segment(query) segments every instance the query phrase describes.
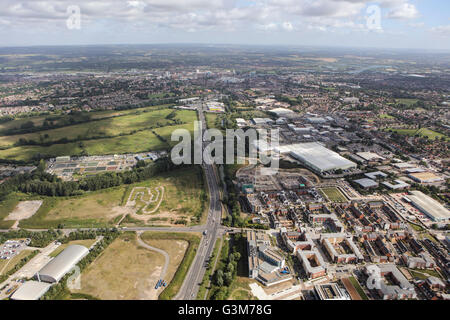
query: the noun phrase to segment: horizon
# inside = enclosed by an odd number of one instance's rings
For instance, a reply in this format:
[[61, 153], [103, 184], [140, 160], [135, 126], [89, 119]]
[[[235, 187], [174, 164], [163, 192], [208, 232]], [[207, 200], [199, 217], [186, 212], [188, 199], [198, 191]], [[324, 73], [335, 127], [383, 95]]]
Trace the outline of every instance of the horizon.
[[191, 42], [156, 42], [154, 43], [101, 43], [71, 44], [61, 44], [19, 45], [4, 46], [0, 45], [0, 49], [40, 48], [78, 47], [111, 47], [118, 46], [116, 47], [139, 46], [171, 46], [184, 47], [182, 46], [216, 47], [259, 48], [276, 48], [274, 47], [289, 49], [310, 49], [314, 50], [321, 49], [332, 49], [353, 50], [386, 51], [390, 50], [395, 51], [411, 51], [415, 53], [425, 52], [430, 53], [450, 53], [450, 48], [437, 49], [435, 48], [422, 48], [382, 47], [333, 45], [334, 46], [326, 45], [305, 45], [283, 44], [252, 44], [230, 43], [213, 43]]
[[238, 0], [192, 0], [188, 3], [172, 0], [148, 0], [122, 1], [112, 0], [94, 1], [82, 0], [75, 5], [62, 0], [38, 1], [5, 0], [0, 15], [0, 47], [82, 45], [153, 44], [179, 44], [183, 43], [249, 45], [333, 47], [358, 48], [450, 50], [450, 21], [446, 13], [450, 11], [450, 3], [438, 0], [423, 1], [417, 0], [322, 0], [318, 1], [298, 0], [262, 0], [258, 1]]

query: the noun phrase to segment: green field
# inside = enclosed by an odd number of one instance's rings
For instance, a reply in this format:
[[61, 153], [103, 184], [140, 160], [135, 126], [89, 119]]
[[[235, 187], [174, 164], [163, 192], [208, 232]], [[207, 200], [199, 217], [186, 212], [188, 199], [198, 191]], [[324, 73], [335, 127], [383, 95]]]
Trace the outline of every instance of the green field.
[[335, 202], [343, 202], [347, 201], [346, 197], [340, 192], [338, 188], [334, 187], [330, 187], [332, 188], [324, 188], [320, 189], [322, 193], [323, 194], [327, 196], [330, 201]]
[[14, 268], [14, 266], [20, 262], [20, 260], [28, 256], [32, 253], [32, 250], [29, 250], [25, 249], [10, 259], [8, 260], [0, 260], [0, 275], [4, 275]]
[[[163, 200], [158, 210], [152, 216], [161, 215], [174, 223], [180, 219], [184, 219], [187, 223], [198, 224], [201, 220], [207, 207], [202, 173], [200, 167], [193, 167], [163, 173], [143, 182], [130, 185], [125, 185], [108, 189], [90, 192], [80, 196], [68, 197], [43, 197], [44, 202], [35, 215], [28, 219], [20, 221], [19, 226], [25, 228], [57, 228], [61, 223], [65, 226], [74, 228], [83, 227], [112, 227], [130, 209], [124, 207], [123, 199], [128, 199], [128, 195], [134, 187], [154, 187], [163, 185], [165, 190]], [[15, 198], [11, 197], [4, 202], [3, 216], [7, 215], [14, 207]], [[137, 222], [127, 222], [127, 224], [133, 225]]]
[[348, 278], [357, 291], [360, 296], [363, 300], [369, 300], [367, 296], [359, 283], [355, 277], [352, 276]]
[[[176, 144], [176, 142], [171, 142], [171, 134], [176, 129], [187, 129], [193, 132], [193, 122], [198, 119], [195, 111], [185, 110], [176, 111], [176, 118], [185, 124], [174, 125], [173, 121], [165, 118], [174, 110], [167, 109], [144, 112], [141, 110], [133, 112], [138, 114], [132, 114], [75, 125], [56, 129], [21, 135], [0, 137], [0, 146], [9, 148], [0, 151], [0, 159], [29, 161], [37, 154], [53, 157], [65, 155], [79, 155], [83, 153], [87, 155], [133, 153], [165, 149]], [[46, 146], [27, 145], [10, 147], [21, 138], [45, 143], [59, 140], [63, 138], [78, 140], [75, 142], [63, 143]], [[162, 137], [163, 139], [154, 134], [150, 127], [162, 126], [153, 130]]]
[[426, 128], [414, 129], [399, 129], [389, 128], [384, 130], [390, 131], [391, 130], [401, 135], [416, 136], [414, 135], [426, 136], [430, 139], [433, 140], [437, 138], [438, 139], [442, 139], [440, 138], [445, 137], [447, 141], [450, 141], [450, 137], [448, 137], [442, 134]]
[[216, 126], [216, 121], [219, 115], [218, 114], [210, 113], [206, 113], [205, 118], [207, 127], [210, 128], [215, 128]]
[[417, 103], [418, 99], [402, 98], [398, 99], [395, 100], [395, 101], [400, 104], [404, 104], [408, 106], [410, 106], [416, 103]]
[[14, 194], [10, 194], [9, 197], [0, 201], [0, 228], [4, 228], [6, 229], [11, 227], [14, 223], [14, 221], [6, 221], [4, 220], [14, 209], [19, 202], [19, 200]]

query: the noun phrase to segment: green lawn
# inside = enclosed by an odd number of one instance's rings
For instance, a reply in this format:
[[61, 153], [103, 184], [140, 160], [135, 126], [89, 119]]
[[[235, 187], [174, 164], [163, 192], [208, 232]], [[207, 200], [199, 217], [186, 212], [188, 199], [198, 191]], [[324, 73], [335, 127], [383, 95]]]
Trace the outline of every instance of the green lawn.
[[369, 300], [367, 296], [359, 283], [356, 278], [352, 276], [353, 277], [349, 277], [349, 279], [352, 284], [355, 288], [363, 300]]
[[450, 141], [450, 137], [448, 137], [442, 134], [426, 128], [416, 129], [399, 129], [389, 128], [384, 130], [388, 131], [392, 130], [392, 131], [402, 135], [414, 136], [418, 134], [421, 136], [426, 136], [430, 139], [433, 140], [437, 138], [440, 139], [444, 137], [449, 141]]
[[343, 202], [347, 201], [346, 197], [335, 187], [330, 187], [332, 188], [324, 188], [320, 189], [323, 194], [327, 196], [330, 201], [335, 202]]
[[410, 106], [416, 103], [417, 103], [418, 99], [401, 98], [400, 99], [396, 99], [396, 102], [400, 104], [404, 104], [408, 106]]

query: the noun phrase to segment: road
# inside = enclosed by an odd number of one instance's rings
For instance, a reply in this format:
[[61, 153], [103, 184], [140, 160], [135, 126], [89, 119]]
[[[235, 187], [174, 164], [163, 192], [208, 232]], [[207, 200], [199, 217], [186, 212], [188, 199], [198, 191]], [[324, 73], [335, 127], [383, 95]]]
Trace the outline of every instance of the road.
[[[179, 291], [175, 298], [177, 300], [192, 300], [196, 299], [200, 284], [202, 281], [206, 269], [207, 263], [211, 256], [216, 239], [221, 235], [223, 230], [220, 225], [222, 216], [222, 206], [220, 198], [219, 182], [213, 165], [206, 164], [204, 160], [203, 168], [205, 172], [210, 198], [210, 206], [209, 206], [207, 222], [205, 228], [206, 235], [204, 234], [200, 242], [195, 258]], [[199, 117], [202, 124], [202, 130], [206, 130], [206, 123], [203, 111], [199, 109]]]

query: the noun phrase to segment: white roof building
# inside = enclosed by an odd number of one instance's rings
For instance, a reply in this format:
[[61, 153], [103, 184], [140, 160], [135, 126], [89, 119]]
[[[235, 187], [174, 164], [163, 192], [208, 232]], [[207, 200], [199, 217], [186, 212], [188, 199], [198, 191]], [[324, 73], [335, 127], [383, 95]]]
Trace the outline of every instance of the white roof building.
[[48, 290], [51, 286], [53, 284], [43, 282], [33, 281], [28, 281], [18, 288], [11, 297], [12, 300], [37, 300], [41, 298]]
[[448, 210], [441, 204], [437, 201], [421, 192], [422, 191], [411, 191], [408, 197], [415, 206], [434, 221], [439, 222], [445, 221], [450, 219], [450, 211]]
[[312, 142], [308, 143], [302, 143], [283, 146], [278, 148], [280, 153], [290, 153], [291, 156], [303, 162], [306, 166], [319, 173], [338, 169], [345, 170], [358, 167], [355, 163], [341, 156], [337, 153], [327, 148], [316, 142]]
[[58, 255], [53, 259], [46, 264], [36, 275], [37, 279], [44, 282], [53, 283], [57, 282], [67, 273], [83, 258], [90, 252], [86, 247], [79, 245], [70, 245], [65, 249]]

